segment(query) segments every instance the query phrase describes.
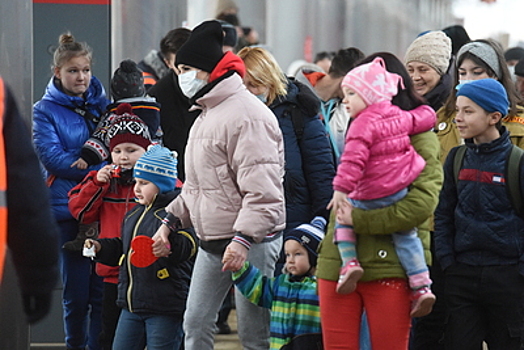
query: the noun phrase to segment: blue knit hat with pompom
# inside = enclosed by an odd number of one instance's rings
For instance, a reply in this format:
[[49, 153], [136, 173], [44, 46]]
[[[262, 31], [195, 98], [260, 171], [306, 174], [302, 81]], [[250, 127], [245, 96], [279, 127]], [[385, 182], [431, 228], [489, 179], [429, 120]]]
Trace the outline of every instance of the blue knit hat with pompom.
[[133, 176], [154, 183], [159, 189], [161, 193], [166, 193], [174, 190], [175, 188], [177, 177], [177, 153], [159, 145], [151, 145], [148, 149], [137, 161], [134, 167]]

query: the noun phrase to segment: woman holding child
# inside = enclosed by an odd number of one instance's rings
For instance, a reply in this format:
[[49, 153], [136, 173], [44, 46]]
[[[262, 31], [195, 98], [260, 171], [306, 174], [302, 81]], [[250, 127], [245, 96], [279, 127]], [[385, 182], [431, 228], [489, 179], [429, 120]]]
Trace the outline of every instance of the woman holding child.
[[[359, 334], [362, 312], [366, 310], [373, 349], [394, 349], [403, 350], [407, 349], [409, 336], [411, 300], [406, 274], [400, 263], [392, 242], [391, 233], [417, 227], [419, 237], [422, 241], [425, 251], [425, 260], [430, 263], [429, 246], [428, 219], [435, 209], [442, 180], [442, 172], [438, 157], [438, 141], [432, 130], [411, 136], [411, 143], [417, 152], [424, 158], [426, 165], [419, 176], [413, 182], [407, 195], [397, 203], [380, 209], [364, 210], [347, 206], [341, 208], [337, 213], [337, 221], [352, 226], [357, 235], [357, 251], [364, 273], [357, 285], [355, 291], [349, 294], [340, 294], [336, 292], [340, 269], [342, 264], [337, 246], [333, 242], [333, 236], [335, 219], [332, 215], [328, 232], [319, 249], [319, 257], [317, 275], [319, 279], [319, 290], [323, 336], [325, 349], [359, 349]], [[405, 89], [400, 89], [391, 102], [404, 110], [412, 110], [424, 103], [414, 92], [410, 77], [403, 65], [394, 55], [387, 53], [378, 53], [365, 58], [362, 64], [372, 62], [374, 58], [380, 57], [384, 60], [387, 71], [398, 74], [402, 78]]]

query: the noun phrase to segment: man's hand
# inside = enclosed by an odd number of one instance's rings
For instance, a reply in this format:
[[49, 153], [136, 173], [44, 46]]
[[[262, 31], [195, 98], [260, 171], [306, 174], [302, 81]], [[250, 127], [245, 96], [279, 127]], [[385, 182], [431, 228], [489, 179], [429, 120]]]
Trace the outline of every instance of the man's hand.
[[222, 261], [223, 265], [222, 271], [232, 271], [234, 272], [240, 270], [244, 264], [247, 258], [248, 250], [245, 246], [237, 242], [233, 241], [226, 247], [223, 257]]
[[152, 246], [153, 250], [153, 254], [157, 257], [167, 257], [171, 252], [171, 247], [168, 238], [170, 233], [170, 229], [166, 225], [162, 224], [152, 238], [154, 242]]

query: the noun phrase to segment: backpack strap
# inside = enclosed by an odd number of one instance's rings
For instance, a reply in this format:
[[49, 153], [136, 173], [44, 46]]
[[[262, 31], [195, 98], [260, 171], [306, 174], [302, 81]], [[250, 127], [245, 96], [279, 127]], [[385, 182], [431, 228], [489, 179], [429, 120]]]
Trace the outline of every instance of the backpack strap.
[[[524, 150], [514, 145], [508, 155], [506, 162], [505, 176], [506, 182], [506, 190], [512, 206], [516, 212], [518, 216], [524, 218], [524, 211], [520, 179], [520, 171], [523, 159], [524, 159]], [[458, 183], [459, 174], [463, 164], [466, 147], [467, 146], [463, 145], [458, 148], [453, 160], [453, 169], [455, 184]]]
[[524, 218], [524, 212], [522, 196], [521, 190], [520, 175], [521, 164], [523, 160], [524, 152], [522, 149], [517, 146], [513, 145], [512, 149], [509, 154], [506, 163], [506, 172], [505, 176], [507, 193], [512, 205], [516, 212], [519, 216]]
[[460, 145], [462, 146], [459, 146], [454, 156], [453, 163], [453, 169], [455, 184], [456, 185], [458, 184], [459, 174], [462, 167], [463, 162], [465, 153], [467, 148], [465, 145]]

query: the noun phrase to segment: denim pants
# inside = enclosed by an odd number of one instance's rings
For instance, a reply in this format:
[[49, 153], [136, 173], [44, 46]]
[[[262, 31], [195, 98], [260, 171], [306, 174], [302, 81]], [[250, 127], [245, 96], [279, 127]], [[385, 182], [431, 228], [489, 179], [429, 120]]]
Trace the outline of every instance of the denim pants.
[[142, 313], [133, 313], [123, 308], [120, 315], [113, 345], [113, 350], [143, 350], [146, 344], [148, 350], [179, 350], [183, 337], [182, 322], [182, 318], [177, 316]]
[[[233, 284], [230, 270], [222, 273], [222, 254], [215, 254], [205, 251], [200, 247], [198, 251], [191, 281], [184, 320], [185, 350], [212, 350], [214, 346], [214, 330], [217, 314], [227, 293]], [[238, 333], [244, 350], [267, 350], [269, 346], [269, 339], [270, 313], [269, 309], [262, 308], [250, 302], [235, 287], [235, 299], [238, 323]], [[282, 246], [282, 236], [272, 241], [252, 245], [247, 256], [247, 260], [260, 269], [265, 276], [273, 276], [274, 268]]]
[[102, 278], [96, 275], [95, 270], [95, 263], [90, 259], [82, 256], [82, 252], [72, 252], [62, 249], [61, 246], [67, 241], [73, 240], [76, 236], [78, 231], [78, 223], [74, 220], [67, 220], [58, 222], [61, 233], [60, 238], [60, 261], [63, 289], [63, 310], [65, 337], [66, 345], [68, 349], [84, 349], [87, 345], [89, 350], [100, 350], [98, 339], [101, 331], [101, 317], [103, 286]]
[[[400, 262], [409, 277], [417, 274], [428, 271], [428, 268], [425, 260], [424, 251], [421, 240], [418, 237], [416, 228], [407, 231], [392, 233], [395, 250], [398, 256]], [[392, 205], [405, 197], [407, 193], [407, 189], [404, 189], [394, 194], [386, 197], [370, 200], [356, 200], [350, 199], [351, 204], [355, 207], [365, 210], [371, 210], [386, 207]]]

